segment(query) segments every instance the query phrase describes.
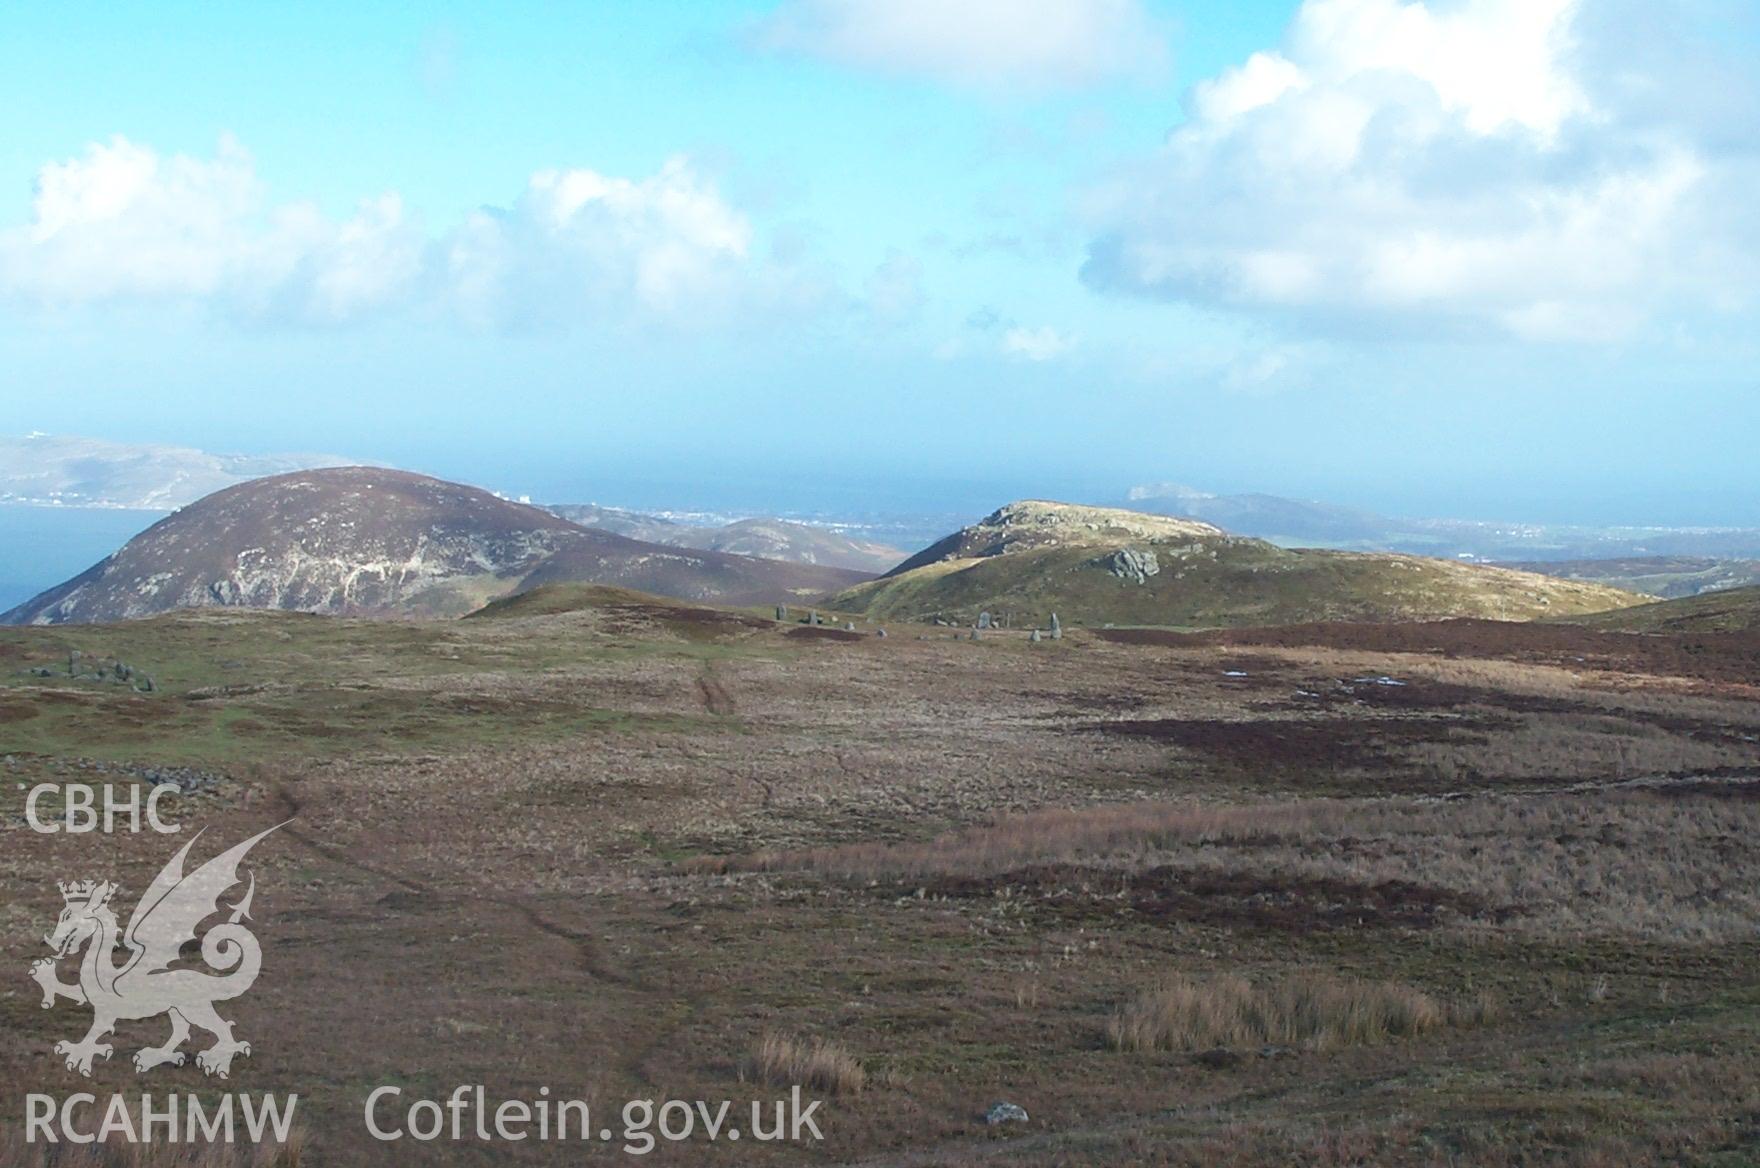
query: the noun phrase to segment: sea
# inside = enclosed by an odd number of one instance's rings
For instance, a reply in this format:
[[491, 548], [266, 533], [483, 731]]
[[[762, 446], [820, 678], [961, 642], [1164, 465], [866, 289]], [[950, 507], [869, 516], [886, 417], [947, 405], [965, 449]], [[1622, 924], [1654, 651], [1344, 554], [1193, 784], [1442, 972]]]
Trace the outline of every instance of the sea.
[[164, 516], [165, 512], [126, 509], [0, 504], [0, 613], [81, 572], [115, 551], [127, 540]]

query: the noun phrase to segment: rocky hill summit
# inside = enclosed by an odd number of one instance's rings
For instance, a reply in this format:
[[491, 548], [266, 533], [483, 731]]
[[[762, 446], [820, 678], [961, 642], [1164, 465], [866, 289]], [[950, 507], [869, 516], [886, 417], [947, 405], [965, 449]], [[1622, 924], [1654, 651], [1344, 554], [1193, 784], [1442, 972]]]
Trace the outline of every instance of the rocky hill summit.
[[1005, 505], [977, 523], [957, 531], [899, 564], [887, 576], [896, 576], [927, 565], [954, 560], [977, 559], [1055, 547], [1120, 546], [1128, 543], [1223, 537], [1223, 530], [1202, 521], [1160, 516], [1120, 509], [1027, 499]]
[[740, 604], [782, 601], [848, 586], [866, 577], [860, 573], [654, 545], [579, 526], [536, 507], [514, 503], [479, 489], [406, 472], [364, 466], [301, 471], [259, 479], [218, 491], [163, 519], [92, 568], [1, 616], [4, 623], [88, 623], [138, 618], [185, 607], [245, 607], [368, 616], [454, 616], [533, 583], [576, 580], [625, 586], [682, 598]]
[[1069, 623], [1207, 627], [1330, 621], [1402, 621], [1468, 617], [1527, 621], [1602, 611], [1639, 603], [1643, 598], [1614, 588], [1461, 562], [1407, 555], [1282, 548], [1262, 540], [1230, 535], [1206, 522], [1038, 500], [1006, 505], [977, 524], [951, 534], [882, 577], [842, 592], [828, 606], [884, 619], [970, 624], [987, 612], [1009, 614], [1018, 622], [1046, 623], [1053, 612]]

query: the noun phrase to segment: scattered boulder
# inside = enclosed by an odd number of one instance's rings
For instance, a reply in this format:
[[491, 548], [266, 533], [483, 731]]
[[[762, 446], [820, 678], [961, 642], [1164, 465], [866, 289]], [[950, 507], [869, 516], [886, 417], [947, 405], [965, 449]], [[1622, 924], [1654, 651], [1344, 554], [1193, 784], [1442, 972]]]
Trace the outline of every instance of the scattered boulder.
[[994, 1126], [1006, 1123], [1017, 1122], [1024, 1123], [1029, 1121], [1028, 1112], [1022, 1107], [1011, 1102], [999, 1101], [991, 1106], [985, 1114], [986, 1125]]
[[[70, 680], [106, 684], [123, 685], [138, 693], [151, 693], [156, 691], [156, 684], [151, 676], [134, 665], [118, 659], [90, 656], [78, 650], [70, 650], [66, 660], [66, 675]], [[56, 676], [58, 670], [49, 666], [36, 666], [23, 671], [31, 676], [45, 679]]]
[[1040, 643], [1041, 639], [1041, 633], [1037, 628], [1031, 631], [1029, 638], [1030, 643]]

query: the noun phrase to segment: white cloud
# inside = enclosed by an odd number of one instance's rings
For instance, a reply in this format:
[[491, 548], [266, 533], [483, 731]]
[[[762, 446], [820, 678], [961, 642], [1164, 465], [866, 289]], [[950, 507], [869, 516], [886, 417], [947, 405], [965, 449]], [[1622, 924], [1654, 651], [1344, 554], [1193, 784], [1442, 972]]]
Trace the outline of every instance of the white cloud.
[[1030, 327], [1016, 326], [1004, 330], [1000, 343], [1001, 350], [1007, 355], [1037, 363], [1057, 359], [1072, 350], [1075, 344], [1075, 339], [1050, 326]]
[[1164, 39], [1137, 0], [788, 0], [761, 25], [758, 38], [769, 48], [803, 53], [855, 67], [929, 78], [977, 88], [1017, 87], [1034, 89], [1082, 86], [1113, 77], [1154, 75], [1165, 63]]
[[53, 306], [129, 300], [213, 300], [251, 311], [286, 311], [314, 319], [335, 319], [377, 306], [402, 293], [419, 270], [422, 243], [394, 194], [363, 202], [356, 215], [338, 224], [304, 203], [269, 209], [250, 156], [231, 139], [223, 139], [213, 160], [168, 156], [118, 137], [89, 147], [82, 156], [45, 165], [38, 174], [30, 224], [0, 232], [0, 288], [15, 299]]
[[685, 158], [675, 156], [651, 176], [639, 180], [611, 177], [585, 168], [536, 172], [512, 208], [480, 210], [446, 241], [445, 282], [472, 318], [511, 319], [534, 316], [551, 319], [629, 309], [660, 315], [684, 314], [730, 291], [741, 280], [752, 243], [753, 228]]
[[420, 229], [395, 192], [364, 200], [352, 216], [335, 221], [309, 202], [271, 205], [248, 153], [226, 138], [212, 159], [158, 153], [120, 137], [40, 169], [30, 223], [0, 231], [0, 295], [16, 304], [63, 307], [131, 301], [202, 303], [222, 312], [262, 319], [340, 323], [378, 310], [455, 308], [476, 324], [691, 315], [713, 302], [748, 300], [753, 227], [686, 159], [674, 158], [649, 177], [629, 180], [578, 168], [535, 173], [511, 207], [483, 209], [435, 238]]
[[1739, 190], [1752, 179], [1753, 160], [1708, 149], [1692, 126], [1628, 109], [1628, 96], [1666, 81], [1623, 74], [1591, 46], [1575, 0], [1470, 0], [1430, 4], [1383, 0], [1306, 0], [1279, 51], [1255, 53], [1242, 65], [1194, 87], [1187, 121], [1173, 131], [1163, 149], [1094, 201], [1098, 232], [1083, 274], [1095, 287], [1295, 318], [1310, 323], [1491, 330], [1531, 338], [1601, 339], [1622, 336], [1669, 303], [1740, 301], [1756, 272], [1751, 257], [1732, 260], [1726, 241], [1739, 231]]

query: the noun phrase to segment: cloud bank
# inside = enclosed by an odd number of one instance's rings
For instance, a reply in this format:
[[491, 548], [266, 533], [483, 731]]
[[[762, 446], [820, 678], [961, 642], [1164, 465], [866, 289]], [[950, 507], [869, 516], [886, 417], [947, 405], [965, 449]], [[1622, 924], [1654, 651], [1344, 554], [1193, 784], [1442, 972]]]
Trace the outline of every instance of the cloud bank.
[[1754, 137], [1695, 121], [1694, 106], [1659, 100], [1696, 68], [1689, 51], [1636, 54], [1609, 39], [1617, 21], [1591, 22], [1575, 0], [1470, 0], [1431, 4], [1381, 0], [1306, 0], [1279, 50], [1264, 52], [1192, 89], [1185, 119], [1160, 149], [1093, 196], [1096, 230], [1082, 276], [1095, 289], [1280, 317], [1308, 327], [1428, 331], [1579, 341], [1618, 340], [1674, 307], [1726, 309], [1748, 304], [1756, 285], [1755, 242], [1744, 195], [1759, 177]]
[[410, 217], [395, 192], [364, 200], [349, 218], [333, 219], [310, 203], [271, 204], [248, 153], [226, 138], [212, 158], [166, 155], [119, 137], [39, 170], [30, 223], [0, 232], [0, 296], [16, 305], [56, 309], [127, 302], [187, 301], [251, 319], [337, 324], [388, 311], [453, 309], [475, 323], [690, 314], [749, 292], [753, 228], [685, 158], [670, 159], [655, 174], [631, 180], [577, 168], [540, 171], [508, 206], [481, 209], [452, 229], [432, 235]]
[[415, 279], [422, 265], [423, 239], [394, 193], [363, 201], [351, 218], [332, 222], [307, 203], [270, 207], [249, 155], [232, 139], [222, 139], [215, 158], [167, 157], [120, 137], [88, 147], [81, 156], [43, 166], [37, 177], [30, 224], [0, 232], [0, 293], [14, 300], [56, 308], [103, 302], [181, 299], [222, 301], [245, 312], [285, 311], [304, 318], [336, 321], [387, 301]]

